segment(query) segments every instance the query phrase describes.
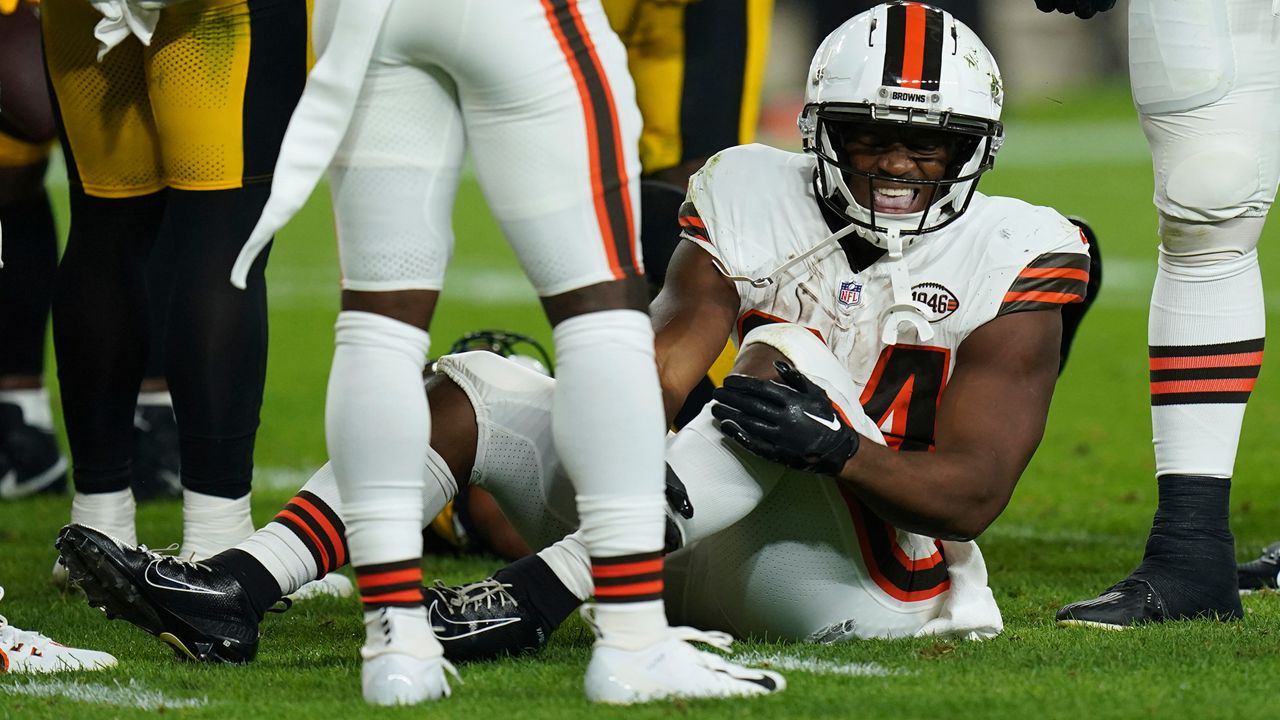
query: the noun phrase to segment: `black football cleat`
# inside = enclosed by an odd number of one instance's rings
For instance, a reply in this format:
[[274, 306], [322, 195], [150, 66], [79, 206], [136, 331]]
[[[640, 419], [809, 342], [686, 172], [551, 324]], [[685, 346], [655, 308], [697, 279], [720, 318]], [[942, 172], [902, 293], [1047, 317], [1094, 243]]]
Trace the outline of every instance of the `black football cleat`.
[[180, 471], [179, 434], [172, 407], [165, 405], [139, 405], [135, 411], [131, 487], [137, 502], [143, 502], [164, 498], [180, 498], [182, 494]]
[[156, 636], [174, 648], [179, 656], [202, 662], [244, 663], [254, 658], [258, 647], [260, 618], [253, 610], [247, 593], [231, 574], [197, 562], [186, 561], [151, 551], [144, 546], [130, 547], [88, 526], [72, 524], [62, 528], [55, 545], [60, 552], [59, 561], [67, 567], [71, 581], [83, 589], [90, 605], [102, 609], [110, 619], [120, 618]]
[[1097, 597], [1069, 604], [1058, 610], [1056, 620], [1059, 626], [1084, 626], [1112, 630], [1121, 630], [1145, 623], [1163, 622], [1169, 618], [1159, 594], [1144, 580], [1129, 577], [1112, 586]]
[[1280, 586], [1280, 541], [1265, 548], [1258, 559], [1237, 565], [1238, 587], [1241, 593], [1248, 593], [1260, 590], [1277, 590]]
[[53, 432], [26, 423], [21, 407], [14, 403], [0, 403], [0, 500], [12, 500], [39, 494], [64, 492], [67, 484], [67, 460], [60, 450]]
[[424, 586], [424, 597], [433, 631], [444, 647], [445, 657], [452, 661], [468, 661], [487, 660], [506, 655], [522, 655], [536, 652], [546, 645], [552, 628], [545, 627], [528, 601], [521, 602], [511, 585], [489, 578], [481, 581], [459, 586], [447, 586], [437, 579], [433, 586]]

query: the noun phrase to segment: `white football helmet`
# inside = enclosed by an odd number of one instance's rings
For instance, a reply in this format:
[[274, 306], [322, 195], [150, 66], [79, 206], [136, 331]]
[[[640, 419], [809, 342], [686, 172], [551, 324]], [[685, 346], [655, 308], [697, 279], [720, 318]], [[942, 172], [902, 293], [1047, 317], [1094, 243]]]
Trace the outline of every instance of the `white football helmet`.
[[[850, 19], [822, 42], [809, 69], [805, 104], [798, 120], [805, 150], [816, 155], [819, 170], [817, 180], [819, 198], [838, 214], [848, 217], [868, 240], [884, 248], [890, 228], [908, 245], [924, 234], [940, 229], [960, 216], [967, 208], [981, 174], [990, 169], [1003, 140], [1003, 126], [999, 120], [1004, 96], [1000, 72], [991, 54], [976, 34], [946, 11], [920, 3], [899, 1], [883, 4]], [[956, 154], [942, 180], [912, 180], [859, 172], [847, 163], [844, 137], [853, 124], [882, 123], [918, 126], [958, 135]], [[920, 212], [892, 216], [860, 205], [849, 188], [848, 177], [856, 175], [868, 178], [874, 191], [876, 181], [918, 184], [931, 193], [929, 204]]]

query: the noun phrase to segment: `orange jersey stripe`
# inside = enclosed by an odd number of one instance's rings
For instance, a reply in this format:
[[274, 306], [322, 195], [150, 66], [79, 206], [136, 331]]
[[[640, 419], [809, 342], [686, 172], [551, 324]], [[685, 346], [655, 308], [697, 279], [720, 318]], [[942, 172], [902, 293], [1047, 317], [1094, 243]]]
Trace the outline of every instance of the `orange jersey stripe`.
[[357, 574], [357, 583], [361, 589], [412, 582], [421, 582], [422, 573], [420, 568], [408, 568], [408, 569], [368, 574]]
[[660, 579], [647, 582], [595, 588], [595, 595], [601, 597], [621, 597], [635, 595], [647, 595], [661, 593], [663, 589], [663, 583]]
[[282, 517], [291, 521], [294, 526], [301, 529], [312, 541], [322, 558], [324, 565], [320, 570], [325, 573], [327, 573], [336, 567], [333, 563], [333, 559], [329, 557], [328, 553], [320, 539], [311, 529], [304, 520], [291, 511], [286, 509], [280, 511], [276, 517]]
[[658, 573], [663, 570], [663, 558], [656, 558], [651, 560], [614, 565], [592, 565], [592, 575], [596, 578], [613, 578]]
[[373, 595], [361, 595], [362, 602], [367, 604], [376, 603], [405, 602], [421, 602], [423, 597], [421, 589], [411, 589], [396, 592]]
[[1037, 291], [1027, 292], [1017, 292], [1009, 291], [1003, 298], [1003, 303], [1022, 302], [1040, 302], [1058, 304], [1065, 304], [1083, 302], [1083, 296], [1073, 293], [1041, 292]]
[[1224, 367], [1244, 367], [1261, 365], [1263, 357], [1263, 351], [1256, 352], [1199, 356], [1150, 358], [1150, 370], [1190, 369]]
[[1220, 392], [1252, 392], [1256, 383], [1256, 378], [1240, 378], [1236, 379], [1205, 379], [1151, 382], [1151, 394], [1156, 395], [1170, 393]]
[[333, 567], [339, 567], [346, 564], [344, 553], [344, 542], [342, 536], [323, 513], [305, 498], [296, 496], [290, 501], [307, 511], [322, 529], [334, 547], [337, 558], [335, 558]]
[[923, 6], [913, 3], [906, 6], [906, 26], [901, 81], [901, 86], [920, 88], [923, 70], [926, 21], [926, 11]]
[[1089, 278], [1089, 274], [1086, 270], [1074, 268], [1038, 268], [1026, 267], [1019, 273], [1019, 277], [1028, 278], [1065, 278], [1078, 280], [1087, 283]]
[[705, 224], [700, 217], [689, 215], [685, 215], [679, 217], [679, 223], [682, 225], [686, 225], [705, 230]]

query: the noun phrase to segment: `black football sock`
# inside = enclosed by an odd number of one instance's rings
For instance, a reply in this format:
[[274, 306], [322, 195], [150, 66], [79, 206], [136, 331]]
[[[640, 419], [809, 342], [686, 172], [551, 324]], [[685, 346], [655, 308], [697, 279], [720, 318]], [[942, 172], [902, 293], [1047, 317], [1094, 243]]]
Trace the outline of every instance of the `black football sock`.
[[254, 444], [262, 398], [267, 356], [267, 304], [264, 273], [268, 253], [263, 253], [250, 270], [247, 290], [238, 290], [227, 281], [234, 261], [259, 216], [271, 188], [266, 184], [255, 184], [236, 189], [216, 191], [171, 191], [159, 242], [173, 244], [174, 274], [165, 339], [166, 372], [180, 435], [182, 487], [204, 494], [233, 499], [248, 495], [252, 475]]
[[103, 493], [127, 489], [130, 481], [135, 407], [148, 346], [147, 292], [144, 268], [165, 207], [163, 192], [132, 198], [107, 199], [91, 197], [73, 186], [70, 191], [72, 220], [67, 245], [56, 274], [53, 307], [53, 334], [66, 428], [73, 461], [73, 475], [77, 493]]
[[533, 610], [542, 628], [548, 636], [582, 603], [557, 577], [548, 565], [535, 553], [510, 564], [495, 573], [493, 579], [512, 586], [510, 590], [518, 602]]
[[1183, 475], [1167, 475], [1159, 478], [1159, 500], [1143, 561], [1130, 577], [1148, 582], [1160, 597], [1170, 619], [1218, 616], [1225, 619], [1239, 617], [1242, 612], [1238, 594], [1233, 537], [1228, 524], [1230, 479]]
[[252, 608], [260, 619], [267, 610], [283, 597], [278, 583], [268, 570], [250, 554], [240, 550], [232, 548], [202, 562], [210, 567], [230, 573], [240, 584], [247, 594]]

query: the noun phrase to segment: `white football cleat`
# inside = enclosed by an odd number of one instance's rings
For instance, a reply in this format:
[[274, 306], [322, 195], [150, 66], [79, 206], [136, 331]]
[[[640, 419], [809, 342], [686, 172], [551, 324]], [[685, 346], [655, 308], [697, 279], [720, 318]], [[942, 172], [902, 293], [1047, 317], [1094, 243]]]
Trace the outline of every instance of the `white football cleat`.
[[351, 580], [344, 575], [336, 572], [331, 572], [320, 578], [302, 585], [299, 589], [287, 596], [294, 601], [306, 600], [318, 597], [327, 596], [338, 598], [346, 598], [351, 596], [354, 590], [354, 586]]
[[[4, 616], [0, 614], [0, 674], [98, 670], [114, 667], [117, 662], [115, 657], [105, 652], [64, 646], [37, 632], [19, 629], [10, 625]], [[0, 599], [5, 593], [0, 586]]]
[[365, 660], [362, 670], [362, 692], [366, 702], [376, 705], [409, 705], [441, 699], [452, 693], [446, 677], [446, 672], [457, 676], [456, 671], [450, 663], [441, 656], [423, 659], [407, 654], [387, 652]]
[[721, 698], [763, 695], [782, 691], [786, 686], [785, 679], [778, 673], [737, 665], [716, 654], [696, 649], [690, 642], [702, 642], [725, 651], [730, 649], [732, 639], [727, 633], [701, 631], [688, 627], [673, 627], [666, 638], [639, 650], [628, 650], [609, 645], [602, 637], [596, 641], [583, 685], [588, 700], [607, 704], [632, 704], [672, 698]]
[[363, 660], [362, 677], [362, 692], [366, 702], [376, 705], [408, 705], [441, 699], [449, 696], [451, 692], [446, 673], [458, 678], [455, 668], [443, 657], [443, 648], [433, 634], [427, 619], [426, 609], [420, 606], [411, 608], [387, 607], [365, 613], [366, 641], [361, 650]]

